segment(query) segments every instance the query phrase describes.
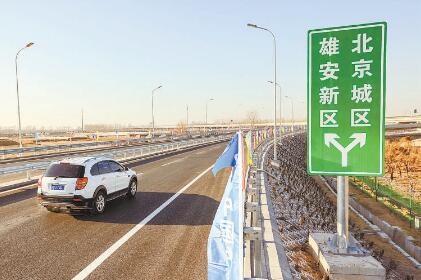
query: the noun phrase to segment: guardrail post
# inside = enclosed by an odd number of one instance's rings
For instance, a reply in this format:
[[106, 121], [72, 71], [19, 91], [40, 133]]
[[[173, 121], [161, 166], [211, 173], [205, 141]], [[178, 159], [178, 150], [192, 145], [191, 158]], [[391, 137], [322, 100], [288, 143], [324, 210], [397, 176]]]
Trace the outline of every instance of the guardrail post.
[[261, 221], [260, 204], [260, 189], [259, 191], [260, 184], [257, 183], [256, 176], [255, 166], [254, 165], [250, 168], [249, 175], [247, 186], [247, 193], [246, 198], [250, 197], [250, 201], [246, 201], [245, 206], [246, 212], [250, 213], [250, 227], [244, 227], [244, 240], [250, 240], [250, 267], [251, 277], [258, 278], [263, 277], [262, 266], [262, 229], [260, 226]]
[[260, 255], [261, 250], [260, 246], [261, 242], [262, 231], [261, 227], [256, 227], [250, 226], [252, 227], [245, 227], [243, 228], [244, 240], [249, 240], [250, 242], [250, 261], [251, 277], [254, 278], [260, 278], [261, 276], [261, 253]]
[[[262, 249], [261, 251], [262, 246], [262, 243], [260, 239], [258, 239], [253, 241], [254, 249], [254, 253], [255, 263], [257, 263], [257, 265], [255, 265], [255, 276], [258, 277], [262, 277], [261, 264], [262, 255], [261, 257]], [[258, 207], [259, 207], [260, 203], [260, 184], [258, 184], [255, 179], [256, 189], [256, 195], [252, 196], [252, 201], [254, 201], [257, 206]], [[253, 215], [253, 225], [254, 227], [258, 226], [261, 220], [260, 210], [261, 209], [257, 208], [257, 210]], [[260, 233], [261, 235], [261, 230]]]
[[31, 180], [31, 174], [30, 170], [27, 170], [26, 173], [27, 180]]

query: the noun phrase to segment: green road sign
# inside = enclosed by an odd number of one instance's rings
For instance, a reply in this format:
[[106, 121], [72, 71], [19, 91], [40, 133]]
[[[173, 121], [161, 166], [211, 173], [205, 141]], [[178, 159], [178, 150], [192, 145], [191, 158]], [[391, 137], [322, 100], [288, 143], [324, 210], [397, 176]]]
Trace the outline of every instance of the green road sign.
[[384, 154], [385, 82], [386, 22], [358, 25], [312, 30], [308, 31], [308, 174], [355, 175], [382, 175]]

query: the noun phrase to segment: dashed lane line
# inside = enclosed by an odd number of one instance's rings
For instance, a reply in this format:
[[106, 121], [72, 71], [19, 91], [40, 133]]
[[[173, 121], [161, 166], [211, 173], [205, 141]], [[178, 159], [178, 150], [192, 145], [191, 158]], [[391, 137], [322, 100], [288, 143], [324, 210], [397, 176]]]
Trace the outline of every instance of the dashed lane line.
[[161, 165], [163, 167], [174, 163], [178, 162], [185, 159], [183, 158], [185, 157], [181, 158], [175, 160]]

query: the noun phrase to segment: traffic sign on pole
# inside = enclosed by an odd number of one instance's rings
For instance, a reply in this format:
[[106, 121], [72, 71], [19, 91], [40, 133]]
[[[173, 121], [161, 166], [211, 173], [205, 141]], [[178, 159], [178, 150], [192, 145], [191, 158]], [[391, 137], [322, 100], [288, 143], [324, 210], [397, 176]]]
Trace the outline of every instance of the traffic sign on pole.
[[383, 175], [385, 115], [385, 84], [386, 74], [385, 70], [386, 36], [387, 26], [385, 22], [312, 30], [308, 31], [308, 170], [309, 174], [342, 175]]

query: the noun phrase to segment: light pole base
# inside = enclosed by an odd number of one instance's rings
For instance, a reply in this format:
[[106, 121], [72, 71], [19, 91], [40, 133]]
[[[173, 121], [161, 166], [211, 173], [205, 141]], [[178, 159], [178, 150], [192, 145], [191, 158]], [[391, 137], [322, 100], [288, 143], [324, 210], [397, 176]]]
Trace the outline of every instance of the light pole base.
[[337, 234], [333, 233], [325, 233], [315, 232], [309, 234], [309, 243], [312, 253], [319, 265], [319, 267], [323, 273], [329, 276], [329, 279], [336, 279], [347, 280], [351, 279], [372, 280], [384, 280], [386, 276], [385, 268], [373, 257], [350, 235], [350, 239], [347, 248], [343, 248], [339, 249], [337, 245]]

